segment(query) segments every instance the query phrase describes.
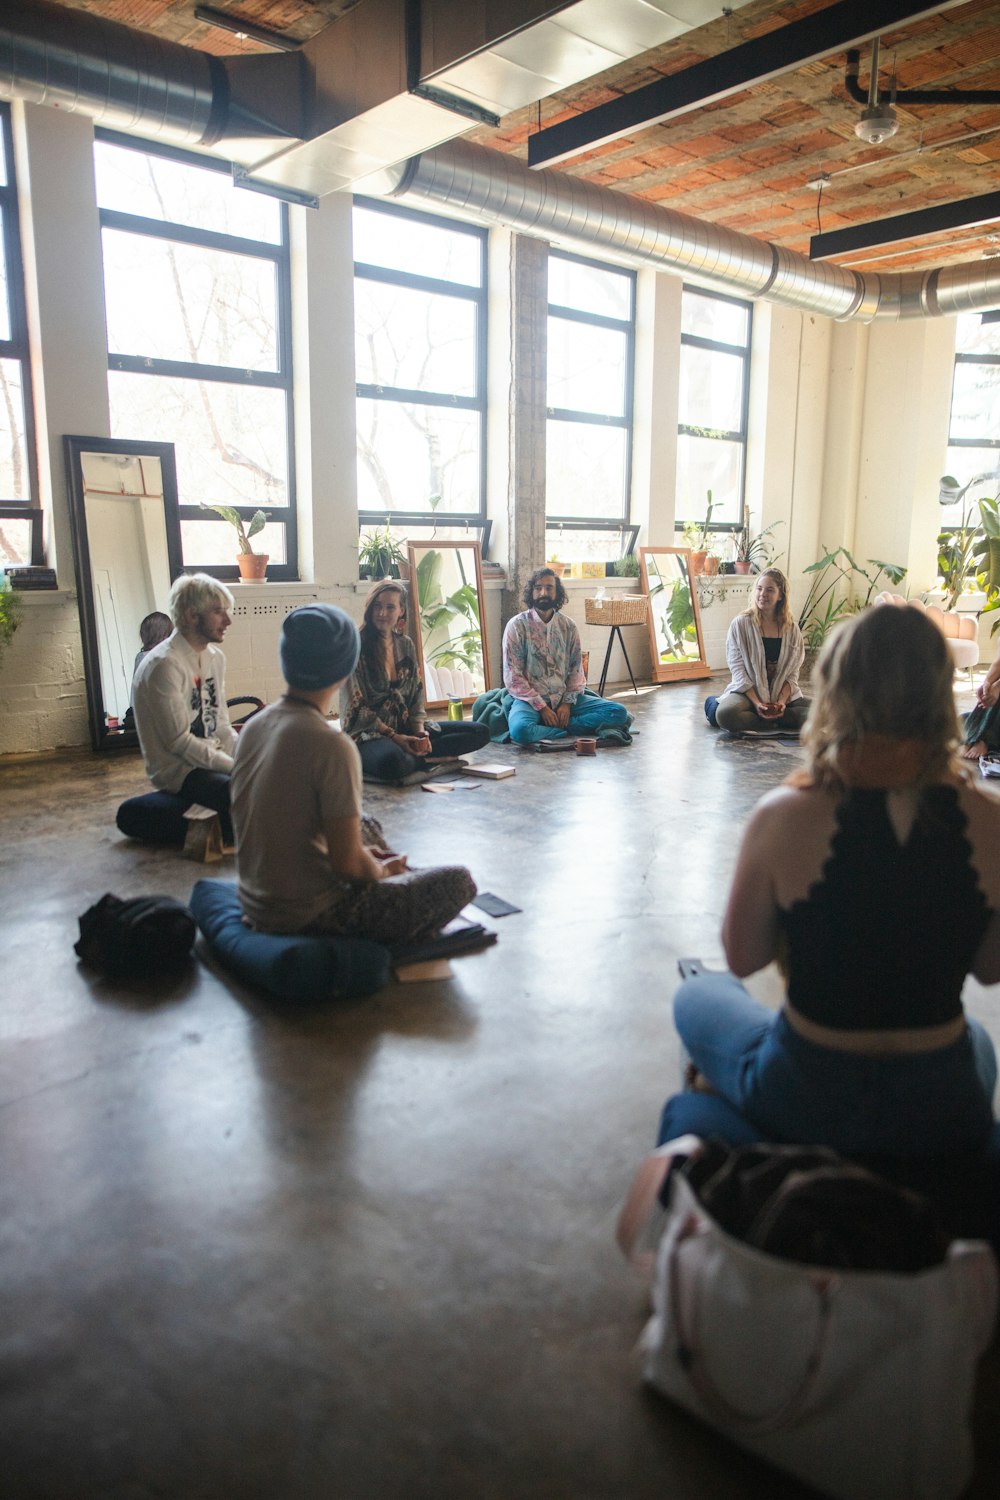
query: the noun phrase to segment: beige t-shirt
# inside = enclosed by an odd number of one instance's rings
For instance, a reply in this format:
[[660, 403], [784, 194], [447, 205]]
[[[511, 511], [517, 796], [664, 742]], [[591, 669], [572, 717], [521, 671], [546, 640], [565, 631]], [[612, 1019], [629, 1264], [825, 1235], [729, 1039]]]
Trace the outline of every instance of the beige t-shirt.
[[325, 719], [313, 705], [286, 696], [251, 719], [239, 736], [231, 784], [232, 815], [237, 838], [239, 890], [244, 912], [254, 927], [273, 932], [297, 932], [312, 926], [327, 906], [332, 893], [345, 884], [331, 871], [324, 832], [331, 819], [361, 815], [362, 779], [360, 756], [351, 738]]

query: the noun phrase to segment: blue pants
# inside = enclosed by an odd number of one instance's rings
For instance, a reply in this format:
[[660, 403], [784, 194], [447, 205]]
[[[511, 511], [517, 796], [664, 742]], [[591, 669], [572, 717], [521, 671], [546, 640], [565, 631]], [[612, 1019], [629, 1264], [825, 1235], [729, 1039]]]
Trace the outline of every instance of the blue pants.
[[695, 1064], [723, 1098], [719, 1101], [706, 1099], [706, 1114], [719, 1104], [720, 1125], [744, 1123], [748, 1133], [741, 1138], [827, 1146], [849, 1156], [878, 1154], [893, 1157], [938, 1156], [979, 1148], [990, 1136], [997, 1065], [993, 1044], [982, 1026], [968, 1019], [966, 1034], [952, 1045], [929, 1052], [872, 1057], [818, 1045], [800, 1036], [784, 1017], [757, 1003], [731, 974], [711, 974], [684, 981], [675, 998], [675, 1021], [680, 1038]]
[[625, 727], [629, 717], [627, 708], [617, 702], [581, 695], [571, 707], [571, 716], [565, 729], [545, 725], [541, 720], [540, 714], [526, 702], [515, 698], [508, 713], [508, 725], [512, 741], [521, 744], [533, 743], [543, 739], [567, 737], [595, 737], [603, 727]]

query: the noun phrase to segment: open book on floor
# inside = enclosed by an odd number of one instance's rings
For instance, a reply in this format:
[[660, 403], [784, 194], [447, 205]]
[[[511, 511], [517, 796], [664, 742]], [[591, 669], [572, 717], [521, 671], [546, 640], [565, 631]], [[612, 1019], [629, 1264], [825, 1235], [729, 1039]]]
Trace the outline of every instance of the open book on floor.
[[440, 933], [416, 943], [396, 946], [391, 950], [393, 966], [397, 966], [479, 950], [497, 942], [497, 932], [476, 920], [459, 915], [446, 925]]
[[981, 775], [987, 778], [1000, 778], [1000, 757], [988, 756], [982, 756], [978, 762]]

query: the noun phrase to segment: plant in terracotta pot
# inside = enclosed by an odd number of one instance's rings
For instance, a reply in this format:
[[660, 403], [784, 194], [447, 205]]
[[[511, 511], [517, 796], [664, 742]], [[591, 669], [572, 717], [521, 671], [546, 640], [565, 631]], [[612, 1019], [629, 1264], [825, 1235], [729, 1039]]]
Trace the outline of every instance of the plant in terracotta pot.
[[243, 581], [265, 579], [269, 555], [254, 552], [249, 541], [262, 530], [268, 520], [265, 512], [258, 509], [247, 524], [239, 512], [232, 507], [201, 502], [202, 508], [213, 511], [235, 528], [238, 541], [237, 565]]
[[707, 492], [707, 503], [705, 517], [701, 523], [689, 522], [684, 525], [683, 532], [687, 544], [691, 550], [691, 573], [695, 576], [704, 574], [712, 575], [718, 572], [720, 558], [709, 551], [710, 535], [709, 529], [714, 506], [711, 488]]

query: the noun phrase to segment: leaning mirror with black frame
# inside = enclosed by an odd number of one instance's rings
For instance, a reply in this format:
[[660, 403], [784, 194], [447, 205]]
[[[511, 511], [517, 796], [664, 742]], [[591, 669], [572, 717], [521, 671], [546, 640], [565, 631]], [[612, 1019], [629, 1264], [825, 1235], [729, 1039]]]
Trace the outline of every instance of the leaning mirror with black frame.
[[656, 682], [707, 678], [710, 673], [704, 650], [697, 588], [693, 586], [690, 568], [690, 549], [669, 547], [642, 547], [640, 551], [640, 566], [643, 592], [649, 595], [648, 622], [652, 671]]
[[455, 698], [468, 705], [489, 687], [489, 669], [480, 550], [477, 542], [412, 542], [408, 543], [411, 604], [409, 630], [415, 641], [427, 705], [437, 707]]
[[131, 699], [131, 683], [136, 659], [146, 645], [139, 628], [152, 613], [166, 612], [171, 582], [182, 571], [174, 444], [164, 442], [72, 436], [64, 438], [91, 741], [95, 751], [137, 745], [136, 732], [126, 723]]

